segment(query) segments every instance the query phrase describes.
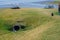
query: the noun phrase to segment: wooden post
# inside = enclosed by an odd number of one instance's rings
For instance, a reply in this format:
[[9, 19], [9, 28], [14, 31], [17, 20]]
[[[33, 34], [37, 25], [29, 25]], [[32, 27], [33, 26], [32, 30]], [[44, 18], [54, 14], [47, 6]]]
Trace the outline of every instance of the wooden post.
[[58, 12], [60, 16], [60, 2], [58, 6]]

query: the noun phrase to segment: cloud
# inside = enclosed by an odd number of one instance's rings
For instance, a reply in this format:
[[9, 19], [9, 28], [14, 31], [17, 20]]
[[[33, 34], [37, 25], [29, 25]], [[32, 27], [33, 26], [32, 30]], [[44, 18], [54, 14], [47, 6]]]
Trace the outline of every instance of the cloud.
[[[12, 4], [17, 3], [21, 3], [30, 2], [34, 2], [43, 1], [47, 1], [45, 0], [0, 0], [0, 5], [5, 4], [10, 4], [14, 3]], [[46, 0], [49, 1], [51, 0]]]

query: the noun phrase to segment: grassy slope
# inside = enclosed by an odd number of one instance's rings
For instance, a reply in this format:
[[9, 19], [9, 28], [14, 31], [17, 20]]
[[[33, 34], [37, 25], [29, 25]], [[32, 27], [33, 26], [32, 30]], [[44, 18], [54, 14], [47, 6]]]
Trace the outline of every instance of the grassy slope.
[[[23, 8], [25, 9], [20, 9], [16, 10], [12, 9], [4, 9], [0, 10], [0, 40], [48, 40], [46, 39], [51, 40], [58, 40], [56, 39], [60, 40], [59, 39], [60, 34], [59, 36], [60, 31], [59, 33], [59, 28], [60, 24], [59, 26], [60, 22], [59, 19], [60, 21], [59, 17], [60, 19], [60, 17], [55, 15], [54, 17], [51, 17], [50, 13], [56, 11], [56, 9], [48, 9], [50, 10], [46, 9], [42, 9], [34, 8], [36, 9], [28, 8]], [[16, 32], [11, 32], [7, 29], [10, 27], [12, 27], [12, 25], [16, 23], [17, 20], [24, 21], [19, 24], [23, 24], [27, 26], [26, 29], [28, 30], [23, 31], [21, 30], [15, 33]], [[52, 33], [53, 33], [53, 34], [52, 35]], [[54, 34], [56, 35], [53, 35]], [[50, 35], [50, 36], [49, 37], [49, 35]], [[48, 36], [48, 37], [47, 38], [47, 36]], [[56, 37], [55, 38], [55, 36], [56, 36]], [[57, 37], [59, 38], [56, 38]]]

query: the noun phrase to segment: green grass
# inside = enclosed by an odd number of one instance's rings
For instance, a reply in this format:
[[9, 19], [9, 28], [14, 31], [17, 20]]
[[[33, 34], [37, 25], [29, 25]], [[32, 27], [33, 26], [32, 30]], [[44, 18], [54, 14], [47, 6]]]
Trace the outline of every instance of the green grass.
[[54, 14], [59, 16], [60, 14], [59, 12], [55, 11]]
[[59, 22], [60, 18], [58, 21], [54, 22], [53, 26], [46, 31], [42, 34], [42, 38], [40, 39], [45, 40], [60, 40], [60, 20]]
[[16, 10], [16, 11], [12, 9], [3, 9], [0, 13], [0, 20], [1, 18], [0, 23], [0, 30], [3, 30], [3, 33], [0, 33], [1, 34], [3, 34], [10, 31], [8, 30], [10, 27], [14, 27], [12, 26], [18, 22], [15, 21], [19, 20], [17, 21], [24, 21], [20, 23], [18, 24], [23, 24], [27, 26], [26, 29], [28, 29], [37, 28], [35, 27], [46, 23], [50, 21], [51, 21], [51, 17], [46, 16], [41, 13], [40, 15], [39, 12], [35, 10], [20, 10], [22, 11]]
[[[60, 38], [59, 39], [60, 35], [60, 30], [59, 32], [60, 28], [59, 25], [60, 27], [59, 23], [60, 25], [60, 19], [58, 18], [60, 18], [57, 14], [57, 17], [55, 12], [54, 14], [56, 15], [53, 17], [51, 17], [50, 14], [52, 12], [54, 12], [54, 10], [57, 12], [56, 9], [40, 9], [36, 8], [37, 9], [31, 8], [32, 9], [26, 8], [22, 8], [24, 9], [15, 9], [17, 10], [13, 9], [0, 9], [0, 40], [20, 40], [21, 36], [22, 38], [23, 40], [26, 40], [24, 39], [23, 39], [24, 37], [25, 39], [24, 35], [31, 35], [26, 33], [28, 33], [35, 29], [39, 27], [39, 29], [42, 25], [44, 27], [42, 28], [46, 27], [44, 25], [46, 24], [48, 28], [49, 25], [50, 29], [49, 27], [46, 31], [42, 32], [42, 34], [37, 34], [37, 36], [34, 40], [59, 40]], [[20, 24], [26, 25], [26, 28], [24, 30], [20, 30], [16, 32], [9, 31], [8, 29], [12, 27], [14, 27], [12, 26], [18, 22], [16, 21], [24, 21], [19, 23]], [[49, 24], [50, 21], [52, 24]], [[32, 35], [32, 40], [33, 40], [33, 37]], [[28, 39], [26, 38], [27, 40], [30, 40]], [[28, 37], [30, 36], [25, 36]], [[48, 24], [47, 25], [47, 23], [48, 23]], [[36, 31], [36, 33], [37, 33], [37, 32]], [[33, 34], [33, 33], [32, 32], [32, 34]], [[40, 35], [41, 35], [41, 36], [40, 37]], [[34, 37], [35, 37], [35, 36], [34, 35]], [[15, 39], [16, 38], [18, 39]], [[43, 29], [43, 30], [44, 30], [44, 29]]]

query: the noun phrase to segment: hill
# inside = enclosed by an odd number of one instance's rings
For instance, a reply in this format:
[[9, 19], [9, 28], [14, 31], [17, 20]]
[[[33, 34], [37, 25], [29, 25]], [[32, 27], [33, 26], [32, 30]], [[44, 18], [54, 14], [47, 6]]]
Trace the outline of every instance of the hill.
[[[60, 18], [59, 20], [60, 16], [58, 15], [54, 15], [52, 18], [51, 13], [53, 12], [57, 12], [57, 9], [48, 9], [34, 8], [24, 8], [20, 9], [0, 9], [0, 40], [60, 40], [59, 36], [60, 38], [60, 24], [59, 26], [60, 22]], [[11, 26], [12, 28], [14, 24], [16, 24], [17, 21], [24, 21], [19, 23], [22, 24], [26, 25], [26, 29], [17, 31], [17, 32], [10, 31], [8, 30]]]

